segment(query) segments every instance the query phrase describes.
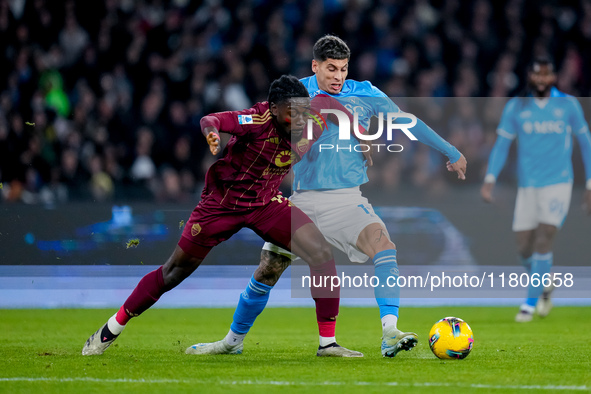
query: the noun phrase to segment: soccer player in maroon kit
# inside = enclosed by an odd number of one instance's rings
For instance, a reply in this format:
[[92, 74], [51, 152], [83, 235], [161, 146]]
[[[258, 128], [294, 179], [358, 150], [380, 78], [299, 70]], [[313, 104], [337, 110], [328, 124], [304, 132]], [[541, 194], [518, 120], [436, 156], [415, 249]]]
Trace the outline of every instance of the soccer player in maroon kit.
[[[226, 147], [224, 157], [216, 161], [208, 171], [200, 202], [191, 214], [176, 248], [164, 265], [144, 276], [116, 314], [87, 340], [82, 350], [82, 355], [98, 355], [103, 353], [123, 330], [128, 321], [148, 309], [166, 292], [172, 289], [193, 273], [213, 247], [228, 239], [243, 227], [251, 228], [266, 241], [275, 243], [299, 256], [309, 264], [312, 276], [337, 275], [331, 248], [318, 229], [306, 215], [282, 196], [278, 189], [294, 161], [299, 159], [314, 142], [301, 139], [309, 117], [310, 103], [308, 92], [302, 83], [294, 76], [283, 76], [271, 84], [267, 102], [257, 103], [251, 109], [210, 114], [201, 119], [202, 132], [210, 145], [210, 150], [215, 154], [219, 148], [219, 130], [233, 135]], [[317, 303], [317, 318], [320, 331], [334, 330], [339, 303], [339, 289], [312, 288], [312, 295]], [[315, 128], [315, 136], [319, 136], [319, 130]]]

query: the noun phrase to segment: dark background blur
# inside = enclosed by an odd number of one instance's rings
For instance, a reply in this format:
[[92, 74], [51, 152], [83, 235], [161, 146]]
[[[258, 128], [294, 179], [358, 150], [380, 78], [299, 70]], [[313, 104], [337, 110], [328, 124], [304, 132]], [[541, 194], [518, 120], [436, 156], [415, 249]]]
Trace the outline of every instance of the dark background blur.
[[[205, 172], [213, 161], [199, 127], [200, 117], [210, 112], [248, 108], [255, 102], [265, 100], [270, 82], [285, 72], [301, 77], [311, 75], [312, 46], [319, 37], [332, 32], [346, 40], [352, 51], [349, 78], [370, 81], [401, 105], [421, 118], [464, 153], [469, 163], [467, 181], [461, 182], [445, 171], [445, 157], [423, 145], [402, 140], [404, 153], [374, 155], [375, 166], [369, 169], [370, 183], [362, 188], [375, 206], [418, 207], [435, 210], [419, 220], [392, 222], [402, 264], [416, 264], [420, 253], [440, 254], [444, 244], [457, 243], [478, 264], [512, 265], [518, 263], [510, 226], [515, 195], [515, 143], [499, 182], [496, 205], [481, 203], [478, 193], [504, 101], [523, 90], [526, 64], [536, 55], [549, 54], [556, 59], [560, 90], [579, 97], [585, 112], [590, 113], [591, 62], [591, 1], [491, 1], [427, 0], [221, 1], [142, 1], [122, 0], [88, 1], [0, 0], [0, 135], [0, 264], [26, 265], [47, 264], [161, 264], [179, 238], [182, 224], [198, 201]], [[571, 212], [556, 242], [557, 265], [588, 265], [589, 219], [580, 214], [583, 174], [579, 148], [574, 146], [575, 185]], [[261, 241], [245, 232], [213, 251], [208, 264], [257, 264]], [[449, 222], [462, 236], [454, 241], [444, 229]], [[125, 249], [129, 238], [140, 239], [137, 249]]]
[[[311, 75], [312, 44], [322, 35], [333, 32], [347, 41], [352, 51], [349, 78], [369, 80], [391, 97], [510, 97], [524, 88], [524, 68], [532, 56], [549, 53], [557, 62], [560, 89], [575, 96], [588, 96], [591, 88], [591, 65], [591, 43], [591, 1], [382, 0], [266, 1], [208, 0], [142, 1], [120, 0], [90, 1], [0, 0], [0, 203], [20, 203], [53, 206], [67, 201], [197, 203], [205, 172], [212, 162], [199, 128], [199, 118], [213, 111], [246, 109], [256, 101], [265, 100], [270, 82], [285, 72], [301, 77]], [[495, 135], [496, 121], [440, 118], [424, 120], [465, 154], [469, 163], [467, 186], [462, 186], [444, 171], [445, 158], [417, 147], [411, 159], [389, 161], [373, 168], [370, 175], [386, 191], [414, 190], [420, 193], [446, 193], [452, 188], [479, 185]], [[499, 181], [514, 185], [514, 154]], [[575, 148], [576, 182], [583, 180], [579, 150]]]

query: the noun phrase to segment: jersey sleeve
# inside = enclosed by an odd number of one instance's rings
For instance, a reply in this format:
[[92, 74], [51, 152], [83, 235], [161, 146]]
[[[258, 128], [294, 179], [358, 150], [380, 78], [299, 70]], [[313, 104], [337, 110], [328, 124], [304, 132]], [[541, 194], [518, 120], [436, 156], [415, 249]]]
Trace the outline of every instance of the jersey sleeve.
[[485, 180], [485, 182], [495, 182], [498, 176], [505, 164], [507, 159], [510, 146], [512, 142], [516, 137], [515, 117], [516, 107], [518, 103], [518, 99], [514, 98], [509, 101], [505, 106], [497, 130], [497, 139], [490, 153]]
[[582, 108], [579, 102], [576, 98], [572, 97], [568, 99], [571, 100], [572, 106], [572, 111], [570, 115], [569, 123], [572, 128], [573, 133], [576, 135], [580, 135], [585, 133], [589, 131], [588, 125], [585, 119]]
[[239, 111], [229, 111], [209, 114], [201, 119], [200, 124], [202, 130], [209, 126], [213, 126], [219, 131], [238, 136], [243, 136], [256, 129], [260, 128], [260, 125], [268, 122], [271, 118], [270, 111], [260, 103], [251, 108]]
[[515, 118], [514, 114], [516, 110], [516, 106], [518, 105], [518, 99], [514, 98], [509, 101], [505, 106], [498, 126], [496, 131], [498, 135], [510, 140], [516, 139], [517, 134], [517, 129], [515, 125]]
[[[421, 120], [417, 118], [417, 123], [410, 131], [420, 142], [425, 144], [438, 151], [449, 158], [450, 163], [456, 163], [461, 157], [461, 153], [451, 144], [440, 136]], [[400, 121], [401, 124], [407, 123], [404, 121]]]
[[378, 116], [380, 112], [385, 114], [390, 113], [400, 112], [400, 108], [395, 104], [393, 100], [389, 98], [386, 94], [376, 87], [372, 85], [372, 97], [377, 97], [372, 100], [376, 100], [374, 107], [374, 111], [373, 115]]
[[[461, 158], [461, 153], [452, 145], [440, 136], [437, 133], [421, 120], [417, 118], [417, 124], [409, 130], [420, 142], [425, 144], [432, 148], [437, 150], [444, 155], [448, 157], [451, 163], [457, 162]], [[372, 86], [374, 97], [378, 97], [376, 104], [374, 107], [376, 117], [380, 112], [387, 113], [394, 113], [401, 112], [399, 107], [384, 93], [377, 88]], [[407, 118], [398, 118], [395, 123], [402, 124], [410, 123], [411, 120]]]
[[513, 139], [507, 137], [501, 134], [499, 134], [495, 143], [491, 151], [488, 162], [487, 172], [485, 178], [485, 182], [495, 182], [499, 174], [504, 166], [508, 156], [509, 149]]

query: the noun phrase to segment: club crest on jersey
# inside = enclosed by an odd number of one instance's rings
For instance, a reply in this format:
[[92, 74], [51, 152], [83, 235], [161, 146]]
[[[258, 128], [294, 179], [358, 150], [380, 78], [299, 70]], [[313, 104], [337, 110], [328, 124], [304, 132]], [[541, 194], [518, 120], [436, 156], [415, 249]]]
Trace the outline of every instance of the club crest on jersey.
[[302, 153], [304, 153], [309, 149], [307, 149], [310, 142], [308, 139], [302, 138], [297, 144], [296, 146], [298, 151]]
[[192, 236], [196, 236], [201, 232], [202, 228], [199, 224], [193, 224], [191, 228], [191, 234]]
[[240, 125], [247, 124], [253, 124], [253, 117], [250, 115], [238, 115], [238, 121]]

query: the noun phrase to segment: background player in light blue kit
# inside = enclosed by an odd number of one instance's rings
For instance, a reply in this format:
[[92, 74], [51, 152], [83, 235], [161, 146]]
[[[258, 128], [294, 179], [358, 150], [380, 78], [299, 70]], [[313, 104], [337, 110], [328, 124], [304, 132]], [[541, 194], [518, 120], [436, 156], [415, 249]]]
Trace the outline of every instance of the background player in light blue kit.
[[[329, 122], [328, 127], [303, 160], [294, 166], [294, 193], [290, 200], [311, 218], [331, 245], [346, 253], [351, 261], [361, 263], [371, 258], [375, 267], [375, 274], [383, 284], [389, 276], [399, 277], [395, 244], [391, 241], [384, 222], [377, 216], [368, 200], [361, 195], [360, 186], [368, 181], [366, 165], [372, 165], [362, 153], [346, 149], [318, 150], [319, 143], [344, 146], [358, 144], [357, 140], [339, 141], [338, 126]], [[328, 94], [336, 99], [350, 111], [359, 115], [359, 123], [367, 130], [371, 117], [380, 113], [399, 112], [398, 107], [382, 92], [368, 81], [362, 82], [347, 79], [350, 51], [346, 43], [336, 36], [328, 35], [319, 39], [314, 45], [312, 67], [314, 75], [301, 80], [312, 98], [319, 94]], [[195, 354], [210, 354], [231, 353], [242, 349], [244, 337], [266, 305], [270, 290], [295, 256], [275, 245], [266, 242], [261, 255], [261, 261], [248, 287], [241, 295], [231, 328], [225, 339], [214, 343], [194, 345], [188, 352]], [[403, 332], [397, 328], [399, 312], [399, 289], [384, 291], [377, 287], [375, 294], [380, 311], [383, 332], [381, 350], [383, 356], [393, 357], [401, 350], [409, 350], [417, 344], [418, 336], [411, 332]], [[459, 179], [465, 179], [466, 161], [463, 155], [419, 119], [411, 131], [418, 140], [436, 149], [449, 158], [446, 169], [457, 172]], [[337, 346], [335, 335], [336, 315], [331, 321], [319, 322], [320, 332], [320, 344], [317, 356], [359, 357], [363, 354]], [[328, 303], [339, 300], [324, 299]]]
[[[565, 220], [570, 204], [573, 180], [572, 157], [572, 134], [576, 134], [582, 153], [586, 175], [585, 203], [587, 211], [591, 214], [591, 136], [579, 102], [573, 97], [561, 92], [554, 87], [556, 80], [553, 63], [547, 59], [540, 58], [533, 61], [528, 72], [528, 91], [525, 97], [517, 97], [510, 100], [505, 107], [497, 131], [498, 136], [489, 158], [488, 169], [481, 191], [482, 199], [492, 203], [492, 193], [497, 177], [504, 166], [512, 140], [518, 138], [518, 190], [514, 214], [513, 226], [522, 263], [530, 275], [537, 274], [541, 277], [550, 272], [553, 261], [552, 247], [555, 236]], [[532, 320], [536, 305], [538, 314], [543, 317], [549, 313], [552, 305], [549, 297], [553, 287], [532, 286], [530, 281], [527, 297], [515, 318], [516, 322], [527, 322]]]

